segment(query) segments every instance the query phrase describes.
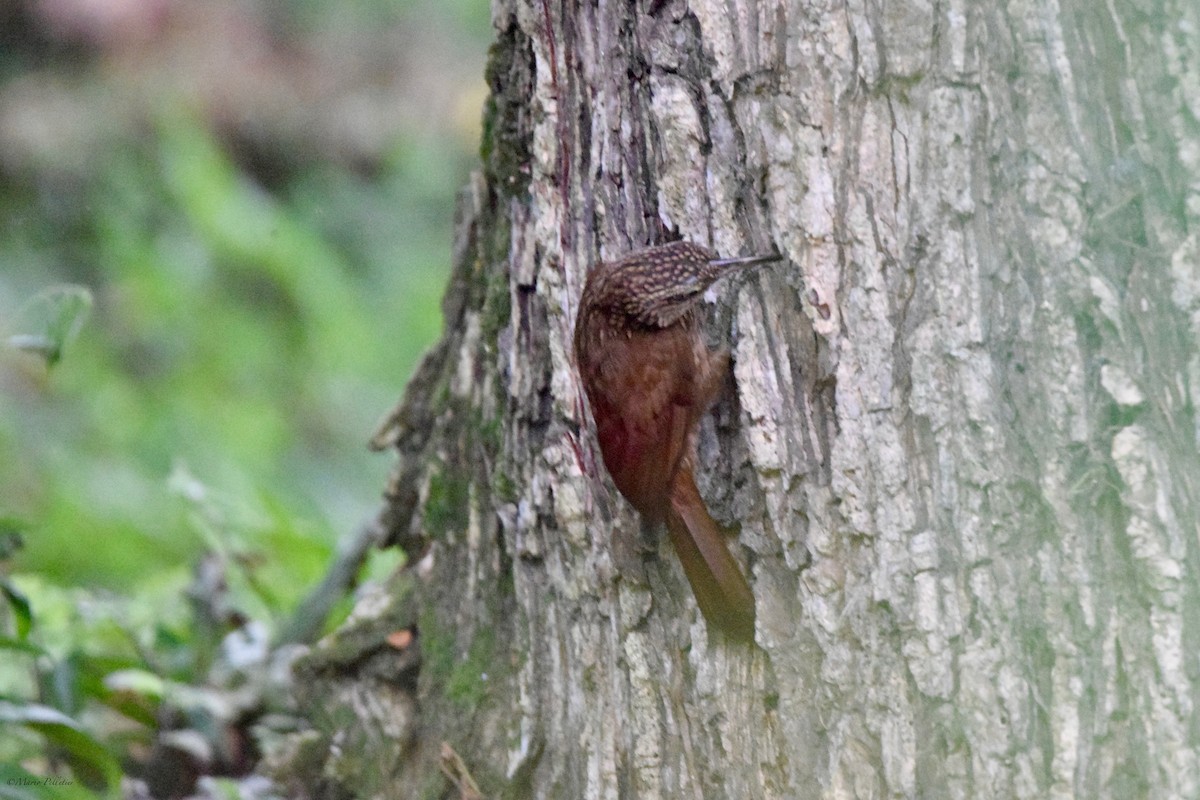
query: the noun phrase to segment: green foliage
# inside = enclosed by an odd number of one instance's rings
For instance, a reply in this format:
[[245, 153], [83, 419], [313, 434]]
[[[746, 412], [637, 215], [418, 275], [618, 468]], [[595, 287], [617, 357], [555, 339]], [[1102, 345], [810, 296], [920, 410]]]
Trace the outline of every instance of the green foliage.
[[[37, 79], [89, 123], [84, 147], [46, 147], [21, 161], [5, 150], [0, 173], [0, 798], [69, 798], [116, 791], [121, 774], [136, 774], [152, 752], [201, 746], [231, 773], [246, 768], [226, 747], [232, 729], [271, 709], [265, 678], [273, 640], [327, 569], [338, 537], [349, 534], [376, 507], [391, 459], [368, 454], [364, 443], [441, 325], [440, 300], [448, 270], [454, 194], [472, 157], [453, 142], [419, 129], [399, 130], [382, 158], [366, 165], [285, 152], [267, 187], [229, 135], [210, 99], [148, 89], [158, 77], [139, 75], [134, 102], [109, 85], [111, 64], [56, 64], [62, 52], [22, 64], [28, 48], [5, 53], [0, 81]], [[402, 21], [434, 48], [456, 39], [462, 26], [487, 36], [487, 9], [461, 0], [442, 5], [398, 0], [360, 0], [336, 9], [307, 0], [277, 15], [282, 37], [299, 28], [344, 37], [381, 20]], [[441, 496], [447, 526], [458, 487], [447, 484]], [[237, 796], [236, 784], [211, 782], [210, 792]], [[94, 118], [111, 98], [120, 109]], [[118, 119], [133, 108], [138, 120]]]
[[267, 698], [251, 688], [261, 685], [269, 653], [265, 647], [257, 648], [258, 658], [236, 656], [236, 644], [253, 632], [255, 623], [247, 623], [220, 586], [228, 585], [227, 575], [206, 583], [202, 569], [183, 597], [171, 578], [145, 586], [136, 598], [80, 589], [63, 589], [32, 575], [16, 580], [30, 616], [28, 639], [0, 639], [0, 699], [0, 744], [0, 763], [41, 762], [37, 777], [13, 773], [14, 784], [31, 797], [72, 797], [72, 788], [85, 787], [114, 795], [125, 772], [137, 775], [162, 757], [164, 743], [185, 738], [203, 743], [215, 764], [230, 762], [221, 745], [247, 713], [266, 707]]
[[[443, 286], [450, 214], [448, 199], [442, 201], [442, 244], [426, 219], [404, 266], [403, 236], [373, 231], [349, 261], [316, 223], [321, 213], [335, 217], [334, 237], [347, 228], [372, 229], [362, 216], [377, 217], [394, 201], [394, 191], [369, 186], [352, 198], [354, 178], [310, 176], [298, 186], [291, 207], [254, 187], [195, 121], [180, 115], [163, 122], [156, 142], [119, 148], [91, 192], [92, 228], [79, 236], [90, 246], [95, 265], [79, 274], [83, 285], [42, 297], [35, 305], [56, 307], [43, 328], [23, 328], [21, 344], [44, 339], [46, 360], [53, 361], [78, 330], [91, 292], [97, 297], [94, 319], [77, 339], [69, 362], [44, 377], [13, 353], [0, 354], [0, 374], [10, 369], [18, 391], [0, 391], [0, 507], [34, 521], [22, 569], [51, 570], [62, 579], [122, 586], [147, 571], [189, 561], [205, 546], [185, 505], [167, 489], [167, 477], [178, 468], [201, 475], [228, 507], [227, 527], [255, 542], [262, 536], [284, 547], [273, 552], [272, 565], [291, 577], [280, 591], [292, 601], [328, 555], [332, 531], [347, 530], [374, 501], [388, 463], [364, 457], [361, 445], [441, 323], [437, 299]], [[343, 207], [317, 209], [312, 194], [334, 195]], [[360, 510], [313, 519], [317, 508]], [[0, 269], [19, 260], [0, 245]], [[54, 247], [48, 229], [40, 246]]]
[[122, 771], [116, 760], [100, 742], [71, 717], [51, 707], [29, 702], [15, 703], [0, 701], [0, 724], [22, 726], [43, 736], [48, 743], [60, 749], [71, 770], [89, 784], [115, 789]]

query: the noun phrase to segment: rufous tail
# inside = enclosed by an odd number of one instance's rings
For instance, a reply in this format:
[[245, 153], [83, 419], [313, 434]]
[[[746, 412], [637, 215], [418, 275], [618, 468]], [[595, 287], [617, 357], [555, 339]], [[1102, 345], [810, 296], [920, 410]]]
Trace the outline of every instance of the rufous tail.
[[685, 464], [678, 472], [673, 483], [669, 509], [666, 518], [669, 534], [702, 613], [710, 624], [721, 629], [731, 638], [741, 641], [752, 641], [754, 636], [755, 602], [753, 594], [736, 561], [726, 546], [722, 533], [708, 511], [695, 483], [691, 469]]

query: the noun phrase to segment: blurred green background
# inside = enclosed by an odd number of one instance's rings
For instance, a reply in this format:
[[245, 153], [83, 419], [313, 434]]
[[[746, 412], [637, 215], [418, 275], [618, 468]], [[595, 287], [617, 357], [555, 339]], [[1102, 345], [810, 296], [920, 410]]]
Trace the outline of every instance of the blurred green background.
[[37, 333], [56, 297], [45, 292], [64, 283], [88, 288], [95, 302], [91, 314], [52, 370], [34, 353], [0, 349], [0, 513], [25, 527], [26, 546], [14, 566], [65, 584], [123, 588], [188, 566], [216, 525], [270, 554], [271, 565], [288, 576], [276, 589], [297, 592], [318, 575], [335, 538], [374, 510], [391, 460], [364, 449], [373, 426], [397, 398], [419, 355], [439, 332], [455, 193], [473, 163], [484, 91], [482, 75], [489, 30], [486, 4], [427, 0], [359, 0], [355, 2], [90, 2], [86, 0], [31, 0], [0, 15], [0, 336]]
[[[392, 457], [365, 449], [375, 425], [397, 400], [418, 358], [439, 333], [455, 194], [476, 161], [490, 23], [487, 3], [462, 0], [293, 0], [19, 0], [0, 4], [0, 536], [17, 532], [25, 543], [14, 555], [0, 551], [0, 579], [13, 607], [0, 609], [0, 641], [33, 654], [38, 667], [24, 676], [0, 669], [0, 698], [34, 700], [72, 712], [72, 702], [33, 685], [76, 655], [170, 673], [151, 652], [192, 635], [184, 597], [202, 553], [222, 558], [236, 615], [277, 622], [321, 576], [341, 538], [376, 511]], [[204, 681], [195, 668], [177, 679]]]

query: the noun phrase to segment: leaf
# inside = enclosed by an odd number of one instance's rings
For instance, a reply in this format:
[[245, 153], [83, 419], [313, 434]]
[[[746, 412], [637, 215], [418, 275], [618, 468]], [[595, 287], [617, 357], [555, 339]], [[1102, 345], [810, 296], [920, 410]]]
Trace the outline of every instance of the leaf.
[[42, 735], [48, 742], [58, 746], [69, 755], [73, 771], [83, 779], [96, 778], [103, 781], [109, 787], [116, 787], [121, 775], [119, 764], [104, 746], [71, 717], [51, 707], [34, 703], [16, 703], [0, 700], [0, 723], [19, 724]]
[[85, 286], [69, 284], [49, 288], [31, 298], [17, 314], [27, 330], [11, 334], [7, 340], [10, 347], [40, 355], [48, 367], [54, 367], [61, 358], [66, 348], [77, 336], [90, 315], [94, 303], [91, 291]]
[[0, 592], [7, 600], [12, 610], [16, 629], [16, 638], [23, 642], [27, 639], [33, 623], [33, 619], [31, 606], [27, 598], [6, 580], [0, 580]]
[[104, 686], [112, 691], [131, 692], [156, 700], [161, 700], [166, 692], [167, 682], [160, 676], [146, 670], [132, 669], [116, 670], [104, 677]]

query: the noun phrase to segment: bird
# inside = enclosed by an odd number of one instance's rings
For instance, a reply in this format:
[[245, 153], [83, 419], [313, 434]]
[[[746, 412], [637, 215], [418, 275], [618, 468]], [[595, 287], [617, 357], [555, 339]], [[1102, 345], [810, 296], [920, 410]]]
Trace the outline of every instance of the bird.
[[778, 254], [722, 259], [706, 247], [679, 241], [640, 249], [618, 259], [597, 264], [588, 275], [579, 303], [573, 343], [577, 367], [593, 418], [603, 462], [619, 493], [652, 525], [664, 523], [701, 611], [708, 622], [738, 642], [754, 639], [755, 597], [695, 484], [696, 438], [699, 421], [717, 399], [729, 368], [728, 350], [711, 350], [703, 339], [698, 312], [699, 300], [714, 282], [734, 271], [781, 259]]

